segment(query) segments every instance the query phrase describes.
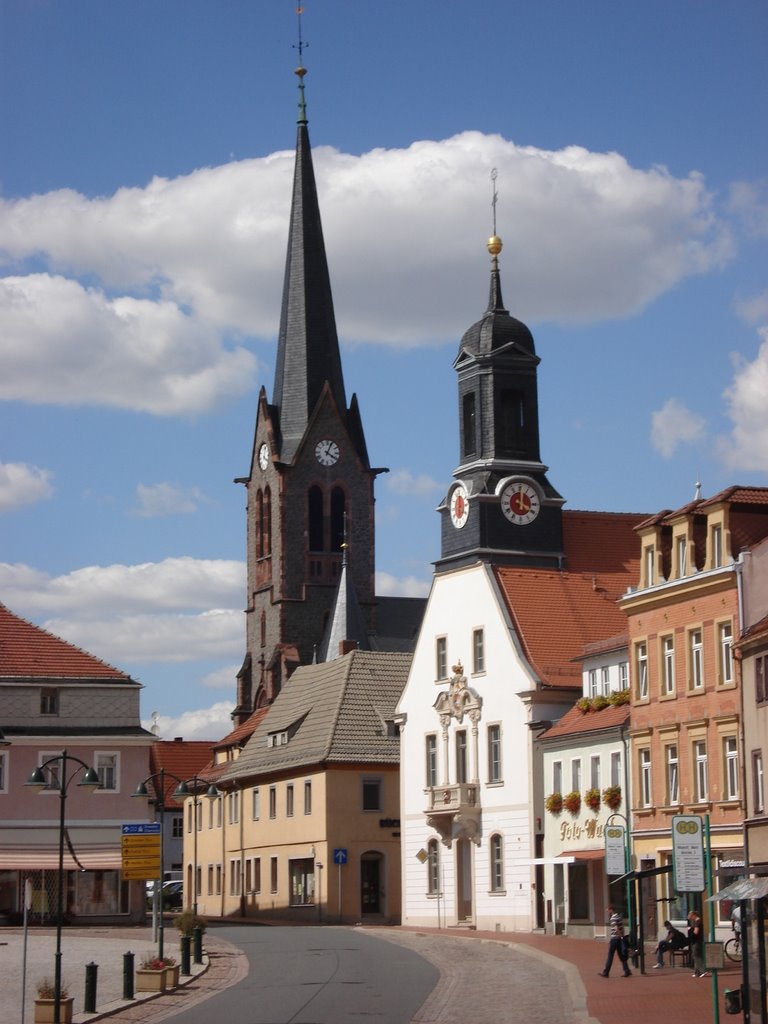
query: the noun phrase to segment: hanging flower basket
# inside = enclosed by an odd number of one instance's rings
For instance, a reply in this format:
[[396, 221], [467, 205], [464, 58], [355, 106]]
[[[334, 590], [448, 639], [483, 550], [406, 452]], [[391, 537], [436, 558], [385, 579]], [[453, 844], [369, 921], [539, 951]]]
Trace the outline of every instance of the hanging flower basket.
[[617, 785], [610, 786], [603, 790], [603, 803], [613, 811], [616, 811], [621, 804], [622, 800], [622, 794], [621, 787]]
[[597, 813], [600, 807], [601, 801], [600, 789], [594, 787], [587, 790], [584, 797], [584, 801], [586, 805], [592, 812]]
[[556, 815], [561, 813], [563, 806], [563, 799], [561, 793], [557, 792], [554, 792], [545, 798], [545, 809], [551, 814]]
[[575, 816], [580, 812], [581, 806], [581, 794], [577, 791], [572, 791], [563, 799], [563, 805], [568, 812], [573, 816]]

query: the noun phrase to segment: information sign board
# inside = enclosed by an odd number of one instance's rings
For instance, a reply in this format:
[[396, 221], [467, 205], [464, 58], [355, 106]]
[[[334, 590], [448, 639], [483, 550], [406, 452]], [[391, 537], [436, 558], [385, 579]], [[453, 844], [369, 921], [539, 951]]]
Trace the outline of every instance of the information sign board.
[[695, 815], [677, 815], [672, 817], [673, 859], [673, 875], [675, 891], [679, 893], [699, 893], [705, 890], [704, 842], [702, 817]]

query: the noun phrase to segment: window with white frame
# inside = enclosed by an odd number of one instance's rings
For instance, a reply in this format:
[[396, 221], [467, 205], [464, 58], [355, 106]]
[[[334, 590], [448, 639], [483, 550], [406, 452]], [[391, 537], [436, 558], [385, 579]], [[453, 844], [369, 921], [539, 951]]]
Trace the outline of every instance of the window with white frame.
[[261, 857], [253, 857], [252, 891], [256, 893], [261, 893]]
[[477, 674], [485, 672], [484, 629], [481, 628], [473, 629], [473, 673]]
[[489, 847], [490, 859], [491, 891], [496, 893], [500, 893], [504, 891], [504, 869], [503, 846], [503, 839], [500, 834], [496, 833], [491, 836]]
[[588, 673], [588, 678], [589, 696], [594, 697], [598, 695], [598, 677], [596, 669], [590, 669]]
[[229, 875], [230, 887], [230, 895], [235, 896], [239, 896], [241, 891], [241, 863], [239, 859], [230, 859], [230, 871]]
[[693, 743], [693, 748], [695, 772], [695, 801], [699, 803], [708, 801], [708, 761], [706, 741], [702, 740], [698, 740]]
[[428, 895], [434, 896], [438, 894], [440, 890], [439, 883], [439, 871], [440, 867], [439, 854], [439, 845], [437, 840], [433, 838], [428, 841], [427, 848], [427, 887]]
[[438, 761], [438, 753], [437, 736], [434, 734], [428, 734], [425, 738], [425, 783], [428, 788], [432, 788], [438, 785], [438, 775], [437, 771]]
[[216, 828], [221, 828], [223, 820], [223, 796], [220, 796], [214, 799], [215, 806], [216, 822]]
[[737, 736], [726, 736], [723, 741], [724, 751], [725, 783], [725, 800], [738, 800], [739, 796], [739, 764]]
[[655, 550], [653, 546], [648, 546], [645, 550], [645, 574], [646, 586], [649, 587], [653, 586], [655, 582]]
[[678, 576], [681, 577], [687, 575], [687, 539], [684, 537], [678, 537], [677, 542], [677, 558]]
[[175, 839], [183, 838], [184, 829], [183, 826], [183, 815], [174, 815], [172, 819], [171, 836]]
[[637, 680], [636, 689], [638, 700], [648, 699], [648, 667], [647, 646], [645, 642], [636, 644], [636, 664], [635, 662]]
[[312, 813], [312, 780], [305, 780], [304, 785], [304, 814], [308, 815]]
[[187, 832], [191, 834], [193, 827], [192, 815], [193, 813], [193, 806], [191, 801], [187, 806]]
[[442, 680], [448, 678], [447, 653], [447, 637], [438, 637], [436, 640], [436, 680]]
[[619, 665], [619, 689], [623, 691], [629, 688], [629, 666], [628, 662], [621, 662]]
[[46, 782], [45, 790], [58, 791], [60, 787], [61, 752], [51, 751], [42, 751], [38, 757], [38, 765], [42, 767], [45, 762], [50, 760], [52, 762], [42, 769]]
[[455, 734], [456, 776], [456, 783], [467, 783], [467, 735], [466, 730], [457, 730]]
[[49, 687], [43, 687], [40, 691], [40, 715], [53, 716], [58, 715], [59, 711], [59, 694], [57, 689]]
[[207, 870], [207, 895], [214, 895], [214, 868], [213, 864], [209, 864]]
[[762, 814], [765, 810], [765, 787], [763, 757], [762, 749], [752, 751], [753, 796], [753, 809], [755, 814]]
[[277, 808], [276, 799], [276, 786], [270, 786], [268, 795], [269, 803], [269, 819], [276, 819], [276, 806]]
[[768, 701], [768, 655], [760, 655], [755, 657], [754, 661], [755, 681], [755, 692], [756, 704], [760, 705]]
[[603, 666], [601, 669], [601, 687], [602, 695], [606, 696], [610, 694], [611, 687], [610, 686], [610, 670], [609, 666]]
[[294, 814], [294, 786], [290, 783], [286, 785], [286, 816], [291, 818]]
[[582, 767], [581, 758], [571, 760], [571, 790], [573, 791], [580, 792], [582, 781]]
[[99, 790], [115, 792], [118, 788], [118, 753], [97, 752], [95, 756], [95, 768], [99, 777]]
[[610, 758], [610, 786], [622, 786], [622, 760], [620, 751], [612, 751]]
[[720, 679], [720, 684], [729, 684], [733, 682], [732, 630], [731, 623], [720, 623], [718, 627], [718, 633], [720, 657], [719, 661]]
[[239, 800], [240, 794], [238, 790], [233, 790], [231, 793], [227, 794], [228, 810], [228, 819], [230, 824], [237, 824], [239, 821]]
[[278, 858], [274, 856], [270, 858], [270, 892], [274, 894], [278, 892]]
[[203, 823], [203, 806], [199, 799], [193, 801], [193, 806], [195, 809], [195, 815], [197, 831], [201, 831]]
[[712, 527], [710, 538], [711, 548], [712, 566], [714, 568], [720, 567], [723, 563], [722, 528], [718, 525]]
[[215, 894], [220, 895], [222, 891], [222, 868], [221, 864], [216, 864], [215, 869]]
[[599, 754], [595, 755], [592, 755], [590, 759], [590, 788], [597, 789], [601, 789], [601, 758]]
[[260, 816], [260, 791], [259, 787], [254, 787], [252, 790], [252, 820], [259, 820]]
[[665, 749], [666, 755], [667, 795], [666, 805], [674, 805], [679, 803], [679, 766], [678, 749], [677, 744], [668, 744]]
[[641, 806], [645, 808], [653, 806], [652, 797], [651, 753], [649, 748], [641, 748], [639, 751], [639, 765], [640, 787]]
[[689, 633], [690, 687], [695, 690], [702, 689], [704, 684], [703, 642], [701, 629], [693, 629]]
[[488, 728], [488, 783], [498, 783], [502, 781], [501, 746], [501, 726], [498, 724], [490, 724]]
[[553, 762], [552, 768], [553, 778], [553, 792], [562, 793], [562, 762], [558, 760]]
[[670, 635], [662, 638], [661, 644], [662, 652], [662, 684], [664, 696], [670, 696], [674, 694], [675, 690], [675, 669], [674, 646], [674, 637]]

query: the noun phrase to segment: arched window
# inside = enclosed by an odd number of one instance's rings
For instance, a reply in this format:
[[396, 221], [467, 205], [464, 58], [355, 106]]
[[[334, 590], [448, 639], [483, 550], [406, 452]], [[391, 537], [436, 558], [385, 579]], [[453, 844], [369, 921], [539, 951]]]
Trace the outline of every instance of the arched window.
[[345, 528], [346, 497], [345, 493], [341, 487], [334, 487], [331, 494], [331, 550], [335, 552], [341, 551], [344, 540]]
[[499, 833], [491, 835], [489, 847], [491, 892], [502, 892], [504, 888], [503, 838]]
[[271, 555], [271, 492], [269, 487], [266, 487], [264, 493], [262, 527], [263, 549], [263, 555]]
[[321, 488], [315, 485], [309, 489], [308, 498], [308, 529], [309, 551], [320, 552], [324, 550], [323, 535], [323, 494]]
[[438, 895], [440, 891], [439, 880], [439, 872], [440, 866], [438, 841], [434, 838], [429, 840], [427, 847], [428, 854], [426, 863], [427, 869], [427, 891], [429, 895]]
[[255, 540], [256, 550], [256, 557], [261, 558], [264, 554], [264, 535], [263, 531], [264, 519], [264, 497], [260, 488], [256, 493], [255, 510], [255, 522], [256, 536]]

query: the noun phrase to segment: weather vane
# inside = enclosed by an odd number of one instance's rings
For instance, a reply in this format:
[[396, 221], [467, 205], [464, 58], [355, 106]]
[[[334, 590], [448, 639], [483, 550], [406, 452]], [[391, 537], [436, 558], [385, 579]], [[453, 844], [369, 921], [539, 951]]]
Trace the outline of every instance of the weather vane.
[[494, 167], [490, 172], [490, 176], [492, 183], [493, 194], [491, 203], [493, 212], [493, 235], [497, 235], [496, 209], [498, 197], [498, 193], [496, 187], [496, 182], [498, 175], [498, 170]]
[[297, 15], [298, 33], [298, 44], [294, 44], [293, 48], [298, 50], [299, 56], [299, 65], [294, 72], [299, 77], [299, 104], [300, 122], [306, 122], [306, 104], [304, 90], [304, 77], [307, 71], [303, 64], [303, 50], [310, 44], [303, 42], [301, 27], [301, 17], [304, 10], [303, 6], [297, 6], [296, 11]]

